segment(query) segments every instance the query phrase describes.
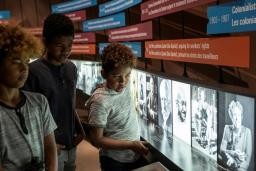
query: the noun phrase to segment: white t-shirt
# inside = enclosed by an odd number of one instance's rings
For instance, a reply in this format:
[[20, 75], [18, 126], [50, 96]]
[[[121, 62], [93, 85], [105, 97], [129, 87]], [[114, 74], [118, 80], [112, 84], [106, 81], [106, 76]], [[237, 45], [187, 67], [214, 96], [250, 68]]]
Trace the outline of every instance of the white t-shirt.
[[[135, 107], [133, 103], [129, 85], [121, 92], [117, 92], [113, 90], [108, 89], [107, 87], [99, 88], [94, 92], [91, 98], [87, 101], [86, 105], [89, 110], [89, 124], [94, 127], [99, 127], [104, 128], [104, 136], [114, 139], [121, 140], [128, 140], [132, 141], [136, 140], [140, 140], [139, 127], [137, 118], [137, 114], [135, 110]], [[115, 160], [122, 162], [132, 162], [138, 159], [139, 155], [135, 153], [131, 150], [110, 150], [100, 149], [100, 155], [105, 156], [111, 157]]]
[[[47, 100], [44, 96], [40, 94], [23, 91], [22, 93], [23, 99], [21, 103], [18, 107], [14, 108], [7, 106], [0, 102], [0, 164], [4, 169], [13, 171], [18, 170], [20, 171], [23, 170], [24, 165], [30, 162], [33, 157], [38, 157], [39, 161], [44, 161], [44, 137], [52, 133], [56, 129], [56, 125], [52, 117], [48, 104]], [[25, 134], [21, 126], [19, 117], [16, 113], [16, 110], [19, 110], [24, 117], [25, 123], [29, 134]]]

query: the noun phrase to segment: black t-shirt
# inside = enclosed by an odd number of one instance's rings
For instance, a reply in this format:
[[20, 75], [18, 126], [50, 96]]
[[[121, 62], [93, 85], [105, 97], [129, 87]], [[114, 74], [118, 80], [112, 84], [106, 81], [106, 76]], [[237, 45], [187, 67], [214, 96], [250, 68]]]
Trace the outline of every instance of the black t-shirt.
[[29, 76], [25, 85], [23, 89], [27, 90], [40, 93], [46, 96], [48, 100], [53, 117], [58, 127], [55, 132], [56, 143], [64, 145], [68, 147], [73, 147], [73, 139], [76, 132], [75, 129], [75, 117], [74, 113], [75, 107], [75, 95], [77, 75], [77, 70], [74, 64], [69, 61], [61, 66], [57, 66], [50, 63], [43, 59], [38, 59], [30, 64], [29, 69]]

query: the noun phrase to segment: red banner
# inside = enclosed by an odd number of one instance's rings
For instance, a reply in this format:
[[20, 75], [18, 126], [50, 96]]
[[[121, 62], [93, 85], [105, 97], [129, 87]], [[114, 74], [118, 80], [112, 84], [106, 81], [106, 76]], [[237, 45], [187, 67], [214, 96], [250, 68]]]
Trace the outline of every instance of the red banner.
[[96, 42], [95, 33], [93, 32], [88, 32], [86, 33], [75, 33], [74, 43], [94, 43]]
[[141, 19], [142, 21], [154, 18], [172, 13], [183, 10], [195, 7], [201, 5], [206, 4], [211, 2], [215, 2], [217, 0], [151, 0], [141, 4]]
[[71, 52], [71, 54], [87, 54], [92, 55], [96, 54], [96, 45], [94, 44], [73, 44]]
[[108, 31], [109, 39], [108, 37], [109, 42], [123, 41], [140, 40], [152, 39], [152, 21], [148, 21], [150, 22], [147, 22], [131, 26], [121, 28], [117, 29], [115, 29]]
[[206, 64], [219, 65], [239, 67], [244, 67], [249, 68], [250, 50], [250, 39], [247, 35], [243, 37], [238, 37], [216, 38], [210, 38], [192, 39], [172, 40], [150, 41], [145, 42], [145, 57], [150, 58], [168, 60], [187, 62]]
[[8, 24], [10, 22], [7, 20], [1, 20], [0, 18], [0, 24]]
[[86, 20], [86, 11], [84, 10], [80, 10], [82, 11], [77, 11], [69, 13], [64, 14], [68, 17], [74, 22]]

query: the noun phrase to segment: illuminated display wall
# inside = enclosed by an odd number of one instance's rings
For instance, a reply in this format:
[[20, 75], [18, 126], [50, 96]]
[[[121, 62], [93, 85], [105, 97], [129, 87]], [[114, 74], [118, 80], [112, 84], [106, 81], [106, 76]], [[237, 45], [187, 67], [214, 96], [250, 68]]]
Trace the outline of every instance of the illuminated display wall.
[[[133, 97], [138, 115], [138, 117], [150, 123], [147, 127], [148, 130], [142, 130], [142, 135], [144, 131], [154, 132], [160, 128], [166, 140], [174, 138], [185, 143], [219, 164], [223, 167], [233, 170], [240, 168], [247, 170], [254, 170], [255, 166], [254, 157], [254, 142], [255, 98], [232, 93], [219, 91], [190, 83], [186, 83], [175, 80], [140, 70], [134, 69], [132, 72], [130, 81]], [[78, 61], [74, 60], [79, 73], [77, 88], [84, 90], [86, 94], [90, 95], [94, 89], [96, 85], [103, 82], [103, 80], [100, 74], [101, 66], [99, 62]], [[165, 148], [168, 141], [159, 140], [161, 147], [161, 152], [165, 154], [168, 153]], [[146, 134], [142, 137], [147, 140], [151, 139], [152, 134]]]

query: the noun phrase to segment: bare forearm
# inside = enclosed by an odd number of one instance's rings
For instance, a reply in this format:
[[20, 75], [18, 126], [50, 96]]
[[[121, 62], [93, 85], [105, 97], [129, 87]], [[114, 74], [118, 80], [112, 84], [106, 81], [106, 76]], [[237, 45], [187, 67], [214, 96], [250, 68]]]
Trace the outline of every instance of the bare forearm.
[[103, 128], [92, 128], [92, 129], [90, 132], [90, 138], [93, 145], [99, 148], [105, 149], [106, 150], [110, 149], [117, 150], [123, 150], [128, 149], [132, 150], [137, 153], [144, 154], [148, 153], [148, 149], [145, 145], [147, 144], [147, 142], [141, 141], [136, 141], [122, 140], [118, 140], [108, 137], [103, 136]]
[[57, 171], [57, 151], [54, 135], [52, 134], [50, 135], [48, 135], [45, 139], [45, 158], [46, 166], [48, 170], [49, 171]]
[[48, 147], [46, 154], [45, 159], [46, 157], [46, 166], [48, 170], [49, 171], [57, 171], [57, 153], [56, 148], [53, 148], [49, 149]]
[[122, 150], [127, 149], [131, 149], [132, 145], [132, 141], [122, 140], [117, 140], [110, 138], [106, 137], [102, 137], [98, 139], [94, 139], [93, 142], [94, 145], [99, 148], [108, 149]]

